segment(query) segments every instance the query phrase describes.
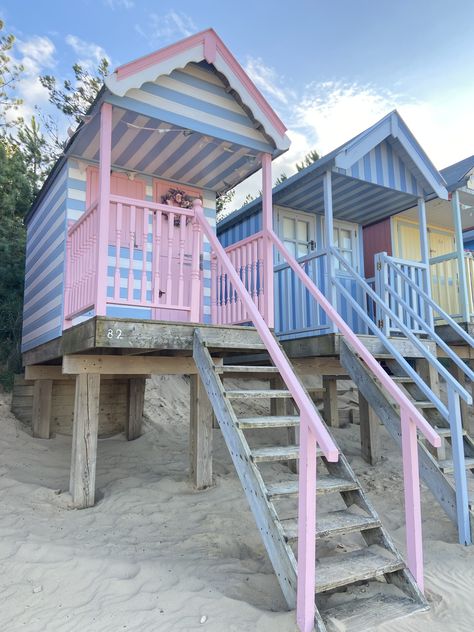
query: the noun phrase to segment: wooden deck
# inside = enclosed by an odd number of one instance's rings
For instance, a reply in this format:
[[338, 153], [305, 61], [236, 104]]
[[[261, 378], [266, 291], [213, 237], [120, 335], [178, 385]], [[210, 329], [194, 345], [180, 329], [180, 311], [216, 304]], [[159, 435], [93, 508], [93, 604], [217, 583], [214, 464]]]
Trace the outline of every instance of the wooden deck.
[[94, 317], [65, 331], [62, 336], [35, 348], [23, 354], [23, 362], [25, 366], [40, 364], [60, 364], [63, 357], [70, 354], [129, 355], [171, 355], [192, 356], [194, 330], [198, 327], [206, 333], [206, 342], [209, 348], [218, 353], [232, 351], [232, 347], [241, 349], [244, 343], [255, 350], [265, 349], [254, 327], [194, 324], [178, 322], [123, 319], [104, 317]]

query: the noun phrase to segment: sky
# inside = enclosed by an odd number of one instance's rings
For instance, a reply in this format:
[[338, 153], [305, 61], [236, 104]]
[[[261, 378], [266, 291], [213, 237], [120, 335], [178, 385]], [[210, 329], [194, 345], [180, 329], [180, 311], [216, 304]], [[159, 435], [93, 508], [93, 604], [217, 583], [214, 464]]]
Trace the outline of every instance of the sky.
[[[47, 94], [38, 81], [38, 75], [52, 74], [60, 79], [71, 77], [71, 64], [78, 61], [92, 69], [103, 55], [108, 57], [113, 68], [206, 28], [214, 28], [285, 123], [292, 143], [290, 150], [274, 162], [274, 177], [283, 172], [291, 176], [296, 162], [314, 147], [322, 155], [359, 133], [396, 107], [436, 167], [442, 168], [474, 153], [474, 85], [472, 69], [474, 54], [473, 0], [341, 0], [337, 2], [324, 0], [283, 2], [279, 0], [201, 1], [123, 0], [0, 0], [0, 17], [17, 39], [15, 57], [25, 65], [25, 75], [18, 87], [19, 96], [24, 99], [23, 114], [29, 116], [36, 106], [57, 116], [48, 104]], [[261, 185], [257, 175], [239, 186], [234, 205], [239, 206], [247, 192], [254, 194]], [[64, 121], [58, 120], [61, 128], [68, 127]]]

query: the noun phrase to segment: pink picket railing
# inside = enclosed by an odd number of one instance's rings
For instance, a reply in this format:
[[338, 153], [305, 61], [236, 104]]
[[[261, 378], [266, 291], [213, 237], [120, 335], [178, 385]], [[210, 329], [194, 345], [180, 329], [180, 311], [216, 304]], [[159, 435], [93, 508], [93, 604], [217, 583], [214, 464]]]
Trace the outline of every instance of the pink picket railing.
[[[266, 320], [264, 293], [264, 273], [266, 264], [264, 254], [264, 235], [261, 231], [228, 247], [225, 251], [244, 286], [262, 316]], [[214, 252], [211, 261], [211, 300], [212, 322], [216, 324], [241, 324], [250, 320], [248, 311], [222, 263]]]
[[98, 203], [94, 202], [80, 219], [70, 226], [67, 233], [66, 258], [65, 303], [65, 324], [77, 315], [93, 308], [95, 303], [97, 282], [97, 245], [98, 223]]
[[[201, 287], [200, 258], [202, 237], [199, 223], [195, 221], [193, 209], [186, 209], [114, 195], [109, 197], [107, 243], [98, 244], [99, 224], [99, 207], [97, 201], [68, 229], [65, 295], [65, 327], [69, 326], [74, 318], [96, 307], [99, 292], [107, 291], [106, 303], [151, 308], [154, 318], [201, 322]], [[107, 250], [106, 268], [97, 272], [99, 248]]]

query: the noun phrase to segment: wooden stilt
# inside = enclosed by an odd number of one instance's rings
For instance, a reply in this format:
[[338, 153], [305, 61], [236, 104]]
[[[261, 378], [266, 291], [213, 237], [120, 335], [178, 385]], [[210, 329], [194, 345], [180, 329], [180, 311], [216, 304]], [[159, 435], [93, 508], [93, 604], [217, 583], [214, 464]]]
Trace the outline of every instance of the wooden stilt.
[[380, 425], [378, 417], [363, 395], [359, 391], [359, 408], [360, 428], [361, 450], [361, 454], [365, 461], [374, 466], [380, 458]]
[[146, 381], [146, 379], [141, 377], [137, 378], [133, 378], [129, 380], [129, 403], [128, 422], [126, 426], [126, 436], [129, 441], [136, 439], [141, 436], [142, 432], [143, 413]]
[[198, 489], [203, 489], [212, 485], [212, 421], [213, 419], [212, 408], [200, 378], [198, 375], [190, 375], [190, 474], [193, 485]]
[[52, 391], [53, 381], [49, 379], [44, 380], [35, 380], [33, 394], [32, 421], [32, 431], [33, 437], [45, 439], [49, 439], [50, 435], [52, 400]]
[[99, 410], [100, 374], [78, 374], [76, 380], [72, 452], [70, 480], [70, 488], [73, 504], [76, 508], [86, 508], [94, 505], [98, 430]]
[[324, 418], [327, 425], [333, 427], [339, 427], [338, 403], [337, 398], [337, 379], [333, 376], [323, 376], [323, 384], [324, 392], [323, 396], [324, 410]]

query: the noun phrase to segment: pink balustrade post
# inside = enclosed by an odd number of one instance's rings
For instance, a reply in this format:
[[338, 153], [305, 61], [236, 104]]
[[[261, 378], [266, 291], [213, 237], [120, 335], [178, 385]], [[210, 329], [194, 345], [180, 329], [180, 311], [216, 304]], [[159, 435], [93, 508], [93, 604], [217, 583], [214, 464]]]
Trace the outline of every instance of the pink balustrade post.
[[116, 259], [114, 281], [114, 297], [116, 300], [120, 298], [120, 257], [121, 251], [122, 229], [122, 204], [117, 202], [116, 221]]
[[162, 217], [162, 211], [157, 211], [154, 217], [154, 229], [153, 268], [153, 303], [156, 310], [160, 302], [160, 270], [161, 248]]
[[143, 210], [142, 246], [142, 263], [141, 286], [141, 300], [144, 305], [147, 301], [147, 262], [148, 240], [149, 218], [149, 209], [145, 207]]
[[317, 471], [316, 462], [317, 446], [316, 439], [309, 426], [306, 416], [300, 415], [300, 446], [301, 444], [299, 467], [298, 522], [298, 572], [297, 595], [297, 623], [301, 632], [312, 632], [314, 628], [315, 600], [316, 518], [316, 483]]
[[[201, 290], [200, 259], [202, 235], [199, 222], [195, 216], [193, 219], [193, 239], [192, 258], [191, 281], [191, 297], [190, 322], [200, 322]], [[193, 207], [195, 214], [200, 209], [202, 213], [202, 201], [198, 198], [193, 201]]]
[[72, 243], [72, 237], [68, 234], [66, 242], [66, 254], [65, 277], [64, 309], [63, 330], [71, 326], [71, 320], [67, 319], [67, 317], [71, 312], [71, 275]]
[[211, 318], [212, 324], [218, 324], [218, 303], [217, 305], [218, 297], [218, 288], [217, 265], [217, 259], [213, 253], [211, 256]]
[[136, 234], [136, 207], [133, 205], [130, 206], [129, 223], [129, 259], [128, 282], [127, 294], [128, 300], [131, 303], [134, 299], [134, 257]]
[[270, 328], [274, 327], [274, 277], [273, 254], [273, 246], [270, 234], [273, 226], [272, 183], [271, 154], [265, 153], [262, 157], [262, 212], [263, 244], [264, 251], [263, 255], [264, 265], [263, 283], [264, 293], [264, 315], [266, 323]]
[[95, 305], [96, 315], [106, 316], [107, 292], [107, 272], [108, 252], [109, 230], [109, 215], [111, 156], [112, 128], [112, 105], [108, 103], [103, 103], [101, 107], [100, 116], [100, 136], [99, 143], [100, 151], [99, 174], [98, 242], [97, 253], [97, 285]]
[[418, 454], [417, 429], [408, 412], [402, 407], [400, 408], [401, 422], [403, 464], [406, 528], [407, 560], [408, 566], [421, 591], [424, 591], [423, 555], [422, 538], [422, 526]]

